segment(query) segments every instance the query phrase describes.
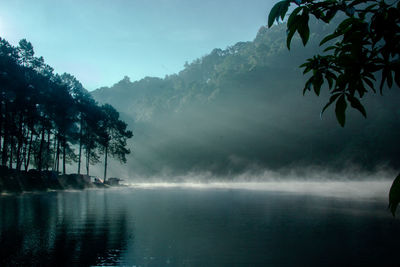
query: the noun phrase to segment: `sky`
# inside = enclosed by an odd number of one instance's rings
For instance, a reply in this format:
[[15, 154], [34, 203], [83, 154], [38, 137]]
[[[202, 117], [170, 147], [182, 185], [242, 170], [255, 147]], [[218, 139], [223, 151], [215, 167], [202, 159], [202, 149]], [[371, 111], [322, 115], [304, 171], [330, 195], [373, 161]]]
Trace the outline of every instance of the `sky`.
[[46, 62], [58, 73], [68, 72], [77, 77], [89, 91], [104, 86], [110, 86], [122, 79], [125, 75], [130, 77], [132, 81], [148, 76], [161, 77], [178, 72], [183, 68], [185, 61], [190, 62], [210, 52], [215, 48], [223, 49], [240, 41], [250, 41], [254, 39], [259, 28], [266, 24], [268, 12], [275, 1], [270, 0], [146, 0], [38, 0], [0, 0], [0, 36], [16, 46], [19, 40], [25, 38], [33, 44], [37, 56], [43, 56]]

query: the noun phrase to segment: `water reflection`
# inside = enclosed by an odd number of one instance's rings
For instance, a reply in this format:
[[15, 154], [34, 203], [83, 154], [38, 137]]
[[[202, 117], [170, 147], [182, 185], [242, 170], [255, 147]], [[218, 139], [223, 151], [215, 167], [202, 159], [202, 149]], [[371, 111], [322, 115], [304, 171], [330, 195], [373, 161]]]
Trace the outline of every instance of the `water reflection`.
[[133, 242], [133, 234], [128, 231], [125, 206], [116, 206], [109, 202], [105, 193], [98, 191], [85, 191], [83, 192], [56, 192], [41, 194], [28, 194], [17, 196], [3, 197], [0, 202], [0, 266], [13, 265], [46, 265], [50, 266], [67, 265], [115, 265], [120, 263], [121, 254], [126, 248], [128, 240]]
[[386, 207], [386, 202], [363, 193], [364, 198], [324, 197], [307, 193], [277, 192], [228, 188], [173, 188], [134, 188], [34, 194], [0, 197], [0, 266], [31, 265], [52, 266], [69, 265], [180, 266], [399, 266], [398, 243], [400, 236], [400, 220], [392, 218]]

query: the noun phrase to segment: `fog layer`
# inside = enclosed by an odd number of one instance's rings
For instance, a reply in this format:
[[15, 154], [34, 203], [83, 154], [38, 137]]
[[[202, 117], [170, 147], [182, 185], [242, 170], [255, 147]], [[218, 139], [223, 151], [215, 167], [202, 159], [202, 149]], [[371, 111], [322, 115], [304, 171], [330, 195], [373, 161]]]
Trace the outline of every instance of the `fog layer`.
[[126, 169], [118, 164], [110, 164], [110, 175], [124, 178], [173, 177], [191, 174], [208, 173], [212, 176], [229, 177], [250, 173], [256, 176], [268, 170], [278, 173], [286, 173], [293, 169], [299, 170], [313, 168], [341, 173], [350, 170], [375, 171], [380, 168], [386, 170], [400, 167], [399, 153], [400, 143], [400, 111], [398, 106], [400, 95], [398, 88], [386, 91], [385, 96], [369, 95], [364, 101], [369, 119], [364, 119], [357, 111], [349, 110], [346, 128], [341, 128], [334, 117], [334, 107], [327, 110], [321, 120], [319, 113], [329, 98], [326, 91], [319, 98], [310, 93], [303, 97], [302, 92], [305, 78], [298, 66], [319, 50], [317, 44], [329, 29], [313, 25], [311, 44], [305, 48], [295, 39], [291, 51], [287, 51], [285, 40], [285, 24], [271, 29], [261, 28], [253, 42], [238, 43], [224, 50], [216, 48], [209, 54], [186, 65], [184, 70], [175, 75], [168, 76], [163, 79], [149, 77], [132, 83], [127, 76], [112, 87], [101, 88], [93, 92], [94, 99], [102, 103], [108, 102], [117, 108], [135, 134], [130, 145], [132, 150]]

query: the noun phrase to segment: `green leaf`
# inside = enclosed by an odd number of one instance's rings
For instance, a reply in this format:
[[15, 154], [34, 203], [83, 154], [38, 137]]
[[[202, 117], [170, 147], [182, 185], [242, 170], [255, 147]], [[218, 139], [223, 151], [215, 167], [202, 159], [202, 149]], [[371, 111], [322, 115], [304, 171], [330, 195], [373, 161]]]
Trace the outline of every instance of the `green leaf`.
[[282, 20], [283, 19], [287, 11], [290, 4], [290, 1], [288, 0], [283, 0], [285, 1], [281, 1], [275, 4], [271, 10], [268, 17], [268, 27], [271, 27], [273, 24], [275, 20], [279, 19], [280, 16]]
[[295, 9], [289, 17], [287, 24], [288, 31], [287, 39], [286, 41], [288, 50], [290, 50], [290, 47], [291, 41], [296, 31], [298, 30], [299, 22], [301, 20], [302, 16], [297, 15], [302, 9], [304, 7], [299, 7]]
[[351, 17], [353, 16], [355, 12], [355, 8], [353, 7], [348, 6], [345, 11], [346, 15], [350, 16]]
[[394, 79], [398, 87], [399, 86], [400, 88], [400, 70], [399, 69], [395, 71], [395, 75]]
[[298, 13], [304, 8], [302, 7], [297, 7], [290, 15], [287, 22], [287, 27], [290, 28], [293, 24], [294, 23], [297, 21], [300, 16], [298, 16]]
[[330, 76], [326, 75], [325, 76], [325, 77], [328, 82], [329, 89], [331, 89], [333, 85], [333, 80]]
[[273, 24], [275, 20], [279, 15], [277, 14], [279, 14], [280, 6], [281, 2], [279, 2], [275, 4], [271, 10], [268, 17], [268, 27], [270, 28]]
[[[364, 12], [368, 12], [378, 5], [379, 4], [373, 4], [369, 6], [364, 9]], [[398, 6], [400, 3], [399, 1]], [[399, 9], [399, 6], [398, 7]]]
[[317, 96], [321, 95], [320, 94], [320, 90], [323, 83], [323, 78], [321, 73], [317, 73], [314, 77], [313, 82], [314, 91]]
[[374, 75], [372, 73], [368, 72], [364, 72], [363, 74], [364, 76], [369, 78], [370, 79], [374, 81], [376, 81], [376, 79]]
[[376, 90], [375, 89], [372, 81], [365, 77], [364, 76], [363, 81], [374, 91], [372, 92], [376, 92]]
[[327, 36], [321, 41], [319, 45], [321, 46], [325, 43], [341, 35], [340, 33], [336, 32], [333, 33]]
[[328, 77], [332, 79], [332, 80], [336, 80], [337, 78], [335, 74], [330, 71], [326, 71], [325, 74], [326, 78], [328, 78]]
[[331, 20], [336, 14], [338, 10], [336, 7], [333, 7], [331, 8], [327, 11], [325, 16], [322, 18], [324, 22], [329, 23]]
[[335, 102], [335, 100], [342, 94], [334, 94], [336, 95], [332, 95], [329, 100], [327, 104], [324, 107], [321, 112], [320, 116], [322, 117], [322, 115], [325, 111], [331, 104]]
[[[322, 51], [325, 52], [332, 50], [337, 48], [336, 47], [336, 46], [330, 46], [326, 48]], [[321, 47], [321, 44], [320, 45]]]
[[388, 207], [393, 215], [394, 217], [398, 205], [400, 201], [400, 173], [395, 179], [393, 182], [389, 192], [389, 205]]
[[305, 74], [311, 71], [313, 69], [309, 66], [308, 66], [304, 69], [303, 74]]
[[302, 40], [304, 47], [307, 43], [309, 38], [310, 32], [308, 24], [309, 18], [308, 13], [306, 12], [304, 12], [301, 17], [301, 20], [299, 20], [299, 24], [297, 30]]
[[281, 20], [283, 20], [288, 10], [290, 3], [290, 1], [285, 1], [283, 5], [282, 3], [280, 10], [280, 14]]
[[293, 37], [296, 31], [296, 28], [292, 27], [294, 28], [290, 29], [288, 34], [287, 38], [286, 42], [287, 40], [287, 47], [289, 51], [290, 49], [290, 44]]
[[299, 68], [308, 67], [306, 66], [310, 63], [306, 62], [302, 64], [299, 66]]
[[365, 0], [354, 0], [353, 2], [348, 5], [348, 6], [353, 7], [357, 5], [365, 2]]
[[303, 90], [303, 95], [305, 95], [306, 91], [310, 91], [310, 88], [312, 84], [313, 79], [313, 75], [312, 77], [310, 77], [307, 81]]
[[365, 109], [359, 100], [355, 97], [354, 96], [348, 95], [348, 97], [347, 97], [352, 107], [360, 111], [365, 118], [367, 118], [367, 115]]
[[[373, 62], [371, 63], [370, 63], [366, 65], [365, 66], [365, 70], [366, 70], [371, 73], [376, 72], [382, 69], [383, 67], [383, 65], [376, 63], [378, 62]], [[372, 74], [369, 76], [373, 76]]]
[[393, 83], [392, 71], [390, 70], [388, 70], [387, 75], [387, 83], [390, 89], [392, 87]]
[[343, 34], [348, 27], [353, 23], [355, 19], [353, 18], [350, 18], [346, 19], [340, 23], [336, 30], [336, 32], [341, 33], [339, 34]]
[[345, 124], [345, 113], [347, 106], [346, 99], [345, 101], [345, 96], [342, 94], [338, 99], [336, 103], [335, 114], [336, 112], [336, 117], [339, 123], [343, 128]]

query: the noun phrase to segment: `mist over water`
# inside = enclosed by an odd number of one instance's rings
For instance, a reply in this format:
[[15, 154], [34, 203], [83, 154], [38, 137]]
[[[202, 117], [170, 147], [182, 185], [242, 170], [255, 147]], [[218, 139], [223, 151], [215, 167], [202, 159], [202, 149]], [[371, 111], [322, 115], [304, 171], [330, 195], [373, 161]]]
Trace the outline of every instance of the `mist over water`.
[[175, 188], [188, 189], [211, 190], [219, 189], [222, 190], [246, 190], [266, 192], [272, 192], [293, 194], [302, 195], [312, 195], [317, 196], [350, 199], [354, 198], [375, 201], [383, 201], [387, 200], [389, 191], [392, 181], [388, 180], [384, 181], [322, 181], [281, 181], [259, 182], [225, 182], [191, 183], [187, 182], [181, 183], [170, 183], [166, 182], [152, 183], [131, 183], [130, 186], [141, 189], [162, 189]]
[[217, 189], [240, 190], [246, 190], [266, 192], [275, 192], [326, 197], [346, 198], [351, 199], [351, 198], [371, 200], [387, 201], [390, 187], [396, 174], [395, 170], [383, 167], [374, 172], [368, 172], [360, 170], [356, 168], [348, 168], [340, 172], [334, 172], [324, 169], [309, 167], [307, 168], [294, 168], [283, 172], [281, 171], [248, 172], [240, 174], [235, 174], [227, 176], [216, 176], [209, 172], [197, 173], [172, 177], [168, 176], [160, 176], [141, 178], [127, 179], [123, 183], [135, 188], [146, 189], [179, 188], [186, 189], [213, 190]]

